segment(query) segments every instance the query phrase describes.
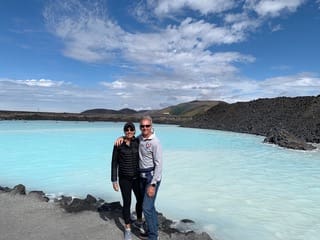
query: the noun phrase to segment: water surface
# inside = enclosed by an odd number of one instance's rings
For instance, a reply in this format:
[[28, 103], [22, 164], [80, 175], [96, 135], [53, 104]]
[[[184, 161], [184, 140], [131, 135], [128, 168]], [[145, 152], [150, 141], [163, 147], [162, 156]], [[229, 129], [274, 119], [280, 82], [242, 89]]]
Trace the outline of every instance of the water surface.
[[[204, 230], [222, 240], [314, 240], [320, 237], [320, 154], [318, 150], [309, 152], [289, 150], [262, 143], [263, 137], [222, 131], [182, 128], [171, 125], [156, 125], [155, 130], [162, 143], [164, 151], [164, 163], [163, 178], [157, 201], [158, 210], [171, 219], [179, 219], [188, 218], [196, 221], [200, 230]], [[110, 180], [110, 171], [112, 147], [115, 138], [122, 134], [123, 123], [102, 122], [8, 121], [0, 121], [0, 185], [12, 187], [19, 183], [25, 184], [28, 190], [40, 190], [57, 195], [63, 194], [84, 197], [89, 193], [110, 202], [120, 200], [120, 194], [113, 191]]]

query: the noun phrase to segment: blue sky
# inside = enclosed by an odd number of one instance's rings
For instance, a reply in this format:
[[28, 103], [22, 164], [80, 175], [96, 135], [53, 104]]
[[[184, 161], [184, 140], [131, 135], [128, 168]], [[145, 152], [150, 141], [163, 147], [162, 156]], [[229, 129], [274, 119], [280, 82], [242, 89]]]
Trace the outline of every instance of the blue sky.
[[171, 105], [194, 100], [222, 100], [227, 102], [246, 101], [264, 97], [320, 95], [320, 0], [284, 0], [280, 1], [266, 0], [150, 0], [143, 1], [109, 0], [90, 1], [64, 0], [51, 1], [45, 0], [1, 0], [0, 5], [0, 109], [7, 110], [78, 112], [92, 108], [108, 108], [158, 109]]

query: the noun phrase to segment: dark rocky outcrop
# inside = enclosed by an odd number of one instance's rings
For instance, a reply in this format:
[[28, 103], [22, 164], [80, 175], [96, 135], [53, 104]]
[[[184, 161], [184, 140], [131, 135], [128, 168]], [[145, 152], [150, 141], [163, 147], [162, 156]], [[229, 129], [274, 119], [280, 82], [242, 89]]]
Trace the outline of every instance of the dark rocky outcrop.
[[190, 121], [183, 123], [182, 126], [188, 127], [212, 129], [231, 131], [254, 134], [266, 136], [272, 128], [284, 129], [296, 137], [301, 139], [307, 142], [320, 143], [320, 95], [316, 97], [294, 97], [296, 98], [283, 97], [268, 99], [260, 99], [248, 102], [240, 102], [232, 104], [221, 103], [205, 112], [196, 116]]
[[177, 222], [174, 222], [166, 218], [160, 213], [158, 213], [159, 225], [159, 229], [164, 232], [170, 235], [170, 239], [174, 239], [195, 240], [212, 240], [212, 239], [208, 234], [204, 232], [200, 233], [196, 233], [195, 230], [195, 225], [194, 221], [185, 219], [181, 220]]
[[75, 198], [63, 196], [57, 201], [61, 204], [59, 205], [68, 212], [78, 212], [88, 210], [97, 210], [98, 207], [96, 198], [95, 198], [91, 195], [88, 194], [86, 198], [84, 199]]
[[[116, 224], [119, 223], [119, 218], [122, 218], [122, 207], [120, 202], [115, 202], [107, 203], [102, 200], [98, 201], [91, 195], [87, 195], [86, 199], [72, 198], [73, 197], [62, 196], [60, 199], [56, 200], [60, 205], [63, 208], [68, 212], [73, 212], [73, 213], [87, 210], [96, 211], [100, 212], [100, 217], [105, 220], [115, 220]], [[169, 235], [171, 239], [182, 240], [180, 239], [191, 240], [213, 240], [207, 233], [196, 233], [189, 225], [195, 223], [191, 220], [184, 219], [177, 223], [175, 223], [165, 217], [160, 213], [158, 213], [159, 226], [159, 230]], [[184, 225], [184, 227], [181, 226]]]
[[9, 192], [13, 189], [7, 188], [9, 187], [4, 187], [0, 186], [0, 193], [3, 192]]
[[0, 193], [3, 192], [9, 193], [12, 195], [25, 195], [32, 198], [38, 199], [42, 201], [48, 202], [49, 200], [49, 199], [45, 194], [43, 191], [31, 191], [27, 193], [26, 188], [23, 184], [19, 184], [15, 186], [14, 185], [13, 189], [6, 187], [4, 187], [0, 186]]
[[[158, 212], [158, 216], [159, 230], [167, 234], [171, 239], [180, 240], [213, 240], [208, 234], [203, 232], [201, 233], [196, 233], [191, 225], [196, 224], [191, 220], [182, 220], [178, 222], [174, 222], [171, 220], [166, 218], [163, 214]], [[117, 219], [122, 218], [122, 207], [119, 202], [114, 202], [110, 203], [103, 203], [98, 209], [102, 218], [107, 220], [114, 219], [117, 223]]]
[[12, 195], [26, 195], [26, 196], [38, 199], [42, 201], [48, 202], [49, 200], [49, 199], [45, 194], [43, 191], [31, 191], [27, 193], [26, 188], [23, 184], [19, 184], [15, 186], [14, 185], [13, 189], [6, 187], [4, 187], [0, 186], [0, 192], [4, 192], [9, 193]]
[[305, 141], [294, 136], [294, 135], [283, 129], [278, 130], [280, 129], [273, 128], [267, 135], [267, 136], [264, 140], [264, 142], [276, 144], [282, 147], [299, 150], [312, 150], [316, 148], [310, 144], [306, 143]]
[[38, 199], [41, 201], [48, 202], [49, 200], [49, 199], [45, 194], [43, 191], [30, 191], [28, 194], [28, 196], [33, 198]]
[[206, 233], [204, 232], [200, 233], [191, 232], [184, 234], [178, 233], [174, 233], [170, 235], [170, 239], [175, 240], [212, 240], [212, 238]]
[[14, 194], [26, 195], [26, 189], [24, 185], [20, 184], [16, 185], [10, 192], [10, 194], [16, 195]]

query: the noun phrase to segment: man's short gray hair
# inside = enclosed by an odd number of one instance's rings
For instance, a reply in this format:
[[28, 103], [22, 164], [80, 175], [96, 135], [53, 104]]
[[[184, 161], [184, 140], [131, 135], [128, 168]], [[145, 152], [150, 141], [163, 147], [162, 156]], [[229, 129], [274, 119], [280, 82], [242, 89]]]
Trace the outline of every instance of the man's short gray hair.
[[151, 116], [147, 115], [146, 115], [142, 117], [140, 121], [140, 122], [144, 120], [146, 120], [150, 121], [151, 125], [152, 124], [152, 120]]

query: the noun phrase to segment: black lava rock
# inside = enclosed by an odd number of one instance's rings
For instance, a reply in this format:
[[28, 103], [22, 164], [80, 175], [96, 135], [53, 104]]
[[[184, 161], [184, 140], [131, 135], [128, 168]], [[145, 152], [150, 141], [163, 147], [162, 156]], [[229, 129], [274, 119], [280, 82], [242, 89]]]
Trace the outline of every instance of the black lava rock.
[[24, 185], [20, 184], [16, 185], [10, 192], [10, 194], [17, 195], [15, 194], [26, 195], [26, 189]]
[[175, 240], [212, 240], [212, 239], [208, 234], [204, 232], [200, 233], [191, 232], [189, 233], [183, 234], [179, 233], [175, 233], [170, 236], [170, 239]]
[[220, 103], [201, 114], [194, 116], [192, 120], [184, 122], [181, 126], [189, 127], [221, 130], [253, 134], [265, 136], [269, 133], [270, 129], [277, 128], [286, 130], [295, 136], [307, 142], [320, 143], [320, 95], [316, 97], [311, 96], [290, 98], [288, 97], [282, 97], [266, 99], [260, 99], [248, 102], [239, 102], [231, 104], [224, 103]]
[[7, 188], [9, 187], [4, 187], [0, 186], [0, 192], [9, 192], [13, 189]]
[[312, 150], [316, 148], [310, 144], [307, 143], [303, 140], [295, 136], [287, 131], [283, 129], [280, 129], [274, 128], [266, 135], [268, 136], [264, 139], [264, 143], [265, 142], [276, 144], [282, 147], [299, 150]]
[[96, 206], [97, 201], [93, 196], [89, 195], [88, 194], [86, 199], [82, 199], [69, 197], [62, 196], [60, 200], [59, 199], [60, 206], [68, 212], [78, 212], [88, 210], [97, 210], [97, 204]]
[[47, 198], [44, 192], [42, 191], [30, 191], [28, 194], [28, 196], [38, 199], [41, 201], [48, 202], [49, 200], [48, 196]]
[[122, 212], [122, 207], [120, 203], [121, 202], [113, 202], [109, 203], [105, 203], [100, 206], [100, 207], [97, 208], [98, 212], [104, 212], [113, 211]]

